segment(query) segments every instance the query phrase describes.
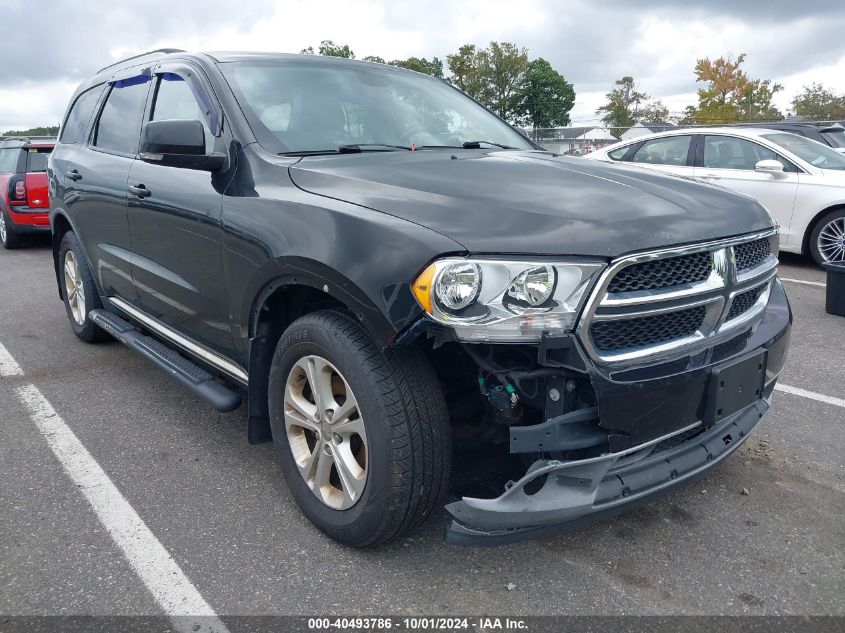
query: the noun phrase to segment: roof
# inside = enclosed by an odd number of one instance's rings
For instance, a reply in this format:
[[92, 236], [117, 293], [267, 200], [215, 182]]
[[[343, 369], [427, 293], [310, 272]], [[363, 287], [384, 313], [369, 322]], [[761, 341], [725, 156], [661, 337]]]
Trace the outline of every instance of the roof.
[[676, 128], [679, 127], [675, 124], [668, 122], [661, 121], [649, 122], [638, 121], [637, 125], [648, 129], [652, 132], [657, 132]]
[[587, 126], [585, 127], [572, 127], [558, 128], [559, 135], [552, 138], [569, 139], [575, 139], [585, 134], [590, 131], [598, 128], [600, 126]]
[[47, 148], [54, 147], [57, 141], [56, 137], [35, 136], [29, 137], [11, 136], [9, 137], [0, 137], [0, 147], [7, 148], [20, 148], [24, 147], [43, 148]]

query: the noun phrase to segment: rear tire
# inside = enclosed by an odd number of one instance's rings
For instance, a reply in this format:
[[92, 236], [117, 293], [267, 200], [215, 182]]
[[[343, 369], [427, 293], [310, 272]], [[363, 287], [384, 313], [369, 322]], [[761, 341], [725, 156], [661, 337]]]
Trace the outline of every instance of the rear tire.
[[[275, 350], [269, 381], [270, 416], [276, 453], [289, 488], [305, 516], [329, 537], [353, 547], [366, 547], [389, 541], [424, 521], [437, 506], [448, 485], [451, 466], [451, 449], [449, 420], [443, 393], [431, 364], [420, 349], [413, 347], [378, 350], [365, 330], [350, 316], [336, 311], [319, 311], [299, 318], [284, 332]], [[333, 459], [343, 460], [337, 451], [347, 439], [334, 433], [334, 429], [348, 428], [349, 422], [342, 423], [341, 414], [349, 397], [354, 397], [356, 414], [342, 419], [358, 423], [360, 432], [357, 442], [348, 444], [357, 452], [359, 468], [351, 467], [366, 482], [349, 487], [354, 494], [338, 497], [337, 489], [345, 490], [340, 469], [332, 471], [335, 490], [318, 482], [320, 450]], [[322, 369], [332, 387], [327, 395], [314, 395], [310, 388], [312, 379], [319, 387], [318, 370]], [[300, 412], [311, 413], [318, 421], [311, 425]], [[321, 407], [329, 410], [330, 414], [322, 418]], [[339, 468], [348, 474], [346, 465]], [[328, 401], [330, 406], [317, 406]]]
[[823, 216], [815, 225], [810, 235], [809, 244], [810, 254], [818, 265], [828, 262], [834, 262], [838, 263], [845, 262], [845, 209], [836, 209]]
[[69, 231], [63, 237], [59, 252], [59, 271], [61, 295], [64, 302], [69, 322], [76, 336], [87, 343], [98, 343], [110, 339], [109, 335], [91, 320], [90, 312], [95, 309], [101, 309], [102, 305], [98, 292], [78, 239], [73, 231]]
[[5, 212], [0, 208], [0, 242], [4, 248], [9, 250], [18, 248], [20, 246], [21, 240], [20, 236], [13, 230], [11, 221], [7, 217]]

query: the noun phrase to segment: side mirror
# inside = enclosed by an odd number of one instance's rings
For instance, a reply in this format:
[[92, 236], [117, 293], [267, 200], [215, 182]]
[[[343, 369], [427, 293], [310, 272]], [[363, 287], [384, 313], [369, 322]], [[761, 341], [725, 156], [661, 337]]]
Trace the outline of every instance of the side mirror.
[[755, 164], [755, 170], [756, 172], [769, 174], [773, 176], [778, 176], [783, 174], [784, 170], [783, 164], [779, 161], [771, 159], [766, 159], [760, 161]]
[[226, 155], [221, 153], [206, 154], [204, 128], [199, 120], [176, 120], [148, 121], [142, 128], [140, 148], [140, 158], [145, 162], [166, 166], [187, 168], [214, 172], [222, 168], [225, 163]]

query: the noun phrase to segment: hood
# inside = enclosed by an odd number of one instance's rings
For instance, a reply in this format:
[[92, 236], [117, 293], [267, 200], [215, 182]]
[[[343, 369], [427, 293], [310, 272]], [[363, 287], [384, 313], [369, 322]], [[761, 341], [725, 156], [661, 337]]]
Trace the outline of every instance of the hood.
[[465, 150], [425, 150], [414, 152], [376, 152], [303, 158], [289, 169], [293, 182], [305, 191], [357, 204], [427, 227], [457, 242], [472, 253], [559, 255], [614, 257], [631, 252], [716, 239], [770, 228], [773, 222], [767, 211], [753, 199], [706, 185], [666, 175], [576, 158], [558, 157], [540, 152]]

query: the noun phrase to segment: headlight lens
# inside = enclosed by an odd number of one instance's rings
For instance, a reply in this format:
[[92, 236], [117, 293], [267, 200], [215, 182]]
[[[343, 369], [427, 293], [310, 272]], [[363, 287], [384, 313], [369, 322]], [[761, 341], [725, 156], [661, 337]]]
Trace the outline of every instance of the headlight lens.
[[566, 331], [574, 328], [577, 313], [588, 292], [605, 266], [602, 262], [548, 262], [463, 258], [444, 258], [433, 263], [420, 274], [413, 284], [413, 292], [419, 303], [434, 321], [452, 327], [459, 339], [469, 341], [523, 342], [540, 340], [543, 331]]
[[551, 295], [554, 288], [556, 277], [556, 271], [552, 266], [546, 265], [532, 268], [519, 274], [508, 290], [508, 296], [512, 298], [526, 303], [532, 306], [539, 306], [545, 303]]
[[478, 296], [481, 284], [481, 274], [479, 266], [470, 262], [458, 262], [446, 265], [443, 269], [438, 272], [435, 283], [435, 297], [448, 311], [457, 312], [469, 306]]

